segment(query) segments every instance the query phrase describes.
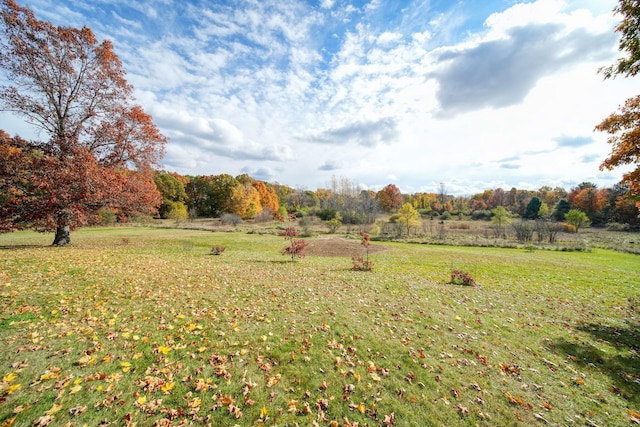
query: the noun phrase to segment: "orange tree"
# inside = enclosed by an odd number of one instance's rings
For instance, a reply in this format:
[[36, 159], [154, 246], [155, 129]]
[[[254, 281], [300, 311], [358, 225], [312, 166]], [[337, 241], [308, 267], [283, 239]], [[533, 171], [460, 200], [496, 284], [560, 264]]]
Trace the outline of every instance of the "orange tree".
[[132, 89], [126, 80], [121, 62], [108, 41], [99, 42], [88, 27], [80, 29], [57, 26], [38, 20], [30, 9], [18, 6], [14, 0], [3, 0], [0, 4], [0, 68], [8, 85], [0, 87], [0, 109], [13, 112], [44, 132], [49, 140], [32, 142], [2, 133], [0, 140], [0, 229], [4, 231], [27, 228], [56, 232], [53, 245], [70, 244], [70, 230], [90, 223], [100, 209], [108, 209], [123, 218], [139, 213], [150, 214], [162, 201], [154, 183], [151, 169], [158, 164], [167, 141], [141, 107], [133, 104]]
[[[599, 168], [611, 170], [618, 166], [635, 164], [636, 168], [623, 175], [623, 184], [627, 185], [632, 196], [640, 197], [640, 95], [627, 100], [617, 113], [613, 113], [596, 126], [596, 130], [606, 132], [610, 134], [608, 142], [613, 146], [610, 156], [604, 160]], [[636, 76], [640, 70], [640, 0], [620, 0], [614, 11], [622, 17], [621, 23], [616, 28], [616, 32], [620, 33], [619, 50], [626, 53], [625, 57], [621, 58], [613, 65], [600, 70], [608, 79], [622, 74], [628, 77]]]

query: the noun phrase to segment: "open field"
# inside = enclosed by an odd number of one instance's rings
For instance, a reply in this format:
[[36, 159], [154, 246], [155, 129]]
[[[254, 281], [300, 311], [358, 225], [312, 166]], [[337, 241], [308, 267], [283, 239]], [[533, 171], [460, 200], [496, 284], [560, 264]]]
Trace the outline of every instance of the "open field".
[[[85, 229], [72, 234], [73, 246], [50, 248], [51, 236], [22, 232], [0, 236], [0, 426], [86, 425], [339, 426], [468, 426], [559, 425], [622, 426], [640, 424], [640, 262], [639, 256], [595, 248], [587, 252], [571, 252], [374, 242], [373, 272], [352, 272], [349, 251], [362, 249], [353, 241], [323, 236], [312, 238], [309, 257], [293, 262], [279, 253], [287, 242], [273, 234], [131, 227]], [[447, 284], [453, 269], [467, 270], [478, 283], [475, 288]], [[221, 256], [209, 254], [213, 245], [227, 247]]]

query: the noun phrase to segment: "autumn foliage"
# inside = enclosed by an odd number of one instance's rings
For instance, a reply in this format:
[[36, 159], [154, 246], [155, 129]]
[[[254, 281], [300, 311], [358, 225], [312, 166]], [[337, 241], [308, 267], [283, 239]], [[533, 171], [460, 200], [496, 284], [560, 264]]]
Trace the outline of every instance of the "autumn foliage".
[[611, 134], [608, 140], [612, 147], [612, 151], [608, 158], [604, 160], [600, 167], [602, 169], [612, 170], [619, 166], [636, 164], [636, 168], [623, 174], [623, 183], [628, 186], [633, 195], [640, 196], [640, 166], [637, 166], [640, 159], [640, 95], [627, 100], [617, 113], [612, 114], [601, 122], [595, 129]]
[[0, 133], [0, 197], [3, 202], [0, 211], [0, 228], [5, 231], [27, 228], [49, 231], [56, 230], [55, 245], [70, 244], [69, 230], [91, 223], [100, 210], [108, 209], [123, 219], [133, 214], [147, 214], [155, 211], [161, 200], [152, 178], [151, 168], [158, 164], [167, 141], [141, 107], [132, 103], [131, 86], [127, 83], [122, 65], [110, 42], [99, 43], [89, 28], [57, 27], [36, 18], [30, 9], [18, 6], [13, 0], [4, 0], [0, 7], [0, 68], [4, 68], [9, 85], [0, 87], [0, 107], [14, 113], [44, 132], [48, 141], [27, 141], [16, 136], [12, 138], [5, 132]]
[[292, 262], [296, 257], [300, 258], [304, 258], [305, 254], [305, 249], [308, 245], [306, 241], [302, 239], [297, 239], [295, 238], [298, 234], [294, 227], [287, 227], [287, 229], [279, 233], [280, 236], [284, 236], [285, 239], [289, 241], [289, 245], [282, 250], [282, 255], [290, 255]]
[[369, 261], [370, 235], [363, 231], [360, 232], [361, 240], [361, 244], [365, 249], [365, 256], [357, 255], [357, 254], [352, 256], [353, 266], [353, 270], [360, 271], [371, 271], [373, 268], [373, 262]]

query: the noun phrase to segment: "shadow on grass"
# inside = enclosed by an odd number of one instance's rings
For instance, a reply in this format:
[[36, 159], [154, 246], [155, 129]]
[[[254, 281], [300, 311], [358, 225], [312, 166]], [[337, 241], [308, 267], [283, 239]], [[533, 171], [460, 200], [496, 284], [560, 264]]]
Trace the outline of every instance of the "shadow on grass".
[[565, 339], [558, 339], [553, 343], [552, 348], [557, 351], [569, 355], [576, 365], [592, 369], [596, 369], [610, 377], [612, 384], [608, 389], [612, 393], [621, 396], [633, 405], [640, 405], [640, 322], [628, 322], [626, 327], [615, 327], [593, 323], [581, 325], [578, 329], [591, 334], [598, 342], [607, 342], [618, 349], [616, 354], [606, 353], [590, 343], [569, 341]]
[[27, 244], [23, 245], [17, 245], [19, 244], [15, 245], [0, 245], [0, 250], [20, 250], [36, 248], [49, 248], [54, 247], [51, 245], [44, 245], [40, 244], [36, 245], [31, 245]]

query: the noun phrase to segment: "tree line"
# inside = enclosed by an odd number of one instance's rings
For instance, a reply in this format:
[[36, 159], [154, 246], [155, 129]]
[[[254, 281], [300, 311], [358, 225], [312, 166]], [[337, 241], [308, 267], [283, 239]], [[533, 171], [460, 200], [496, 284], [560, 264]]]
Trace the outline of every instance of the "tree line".
[[560, 187], [543, 186], [536, 190], [526, 190], [514, 188], [507, 190], [501, 188], [491, 189], [469, 196], [455, 196], [448, 194], [444, 185], [436, 192], [423, 192], [404, 195], [396, 185], [390, 184], [378, 191], [367, 190], [345, 177], [333, 178], [326, 188], [320, 188], [314, 191], [261, 181], [244, 174], [234, 177], [228, 174], [204, 176], [184, 176], [173, 172], [155, 171], [154, 180], [163, 200], [159, 208], [159, 216], [179, 221], [201, 217], [221, 217], [232, 214], [240, 220], [270, 220], [276, 215], [286, 216], [292, 214], [300, 217], [315, 216], [324, 221], [339, 220], [340, 224], [351, 225], [373, 224], [380, 215], [392, 216], [401, 212], [404, 205], [408, 205], [420, 215], [445, 218], [456, 215], [467, 215], [474, 219], [492, 220], [495, 208], [502, 207], [511, 215], [532, 220], [543, 218], [564, 221], [567, 213], [573, 209], [583, 212], [591, 224], [598, 226], [614, 222], [636, 227], [640, 226], [639, 210], [628, 189], [621, 184], [608, 188], [598, 188], [595, 183], [584, 182], [568, 191]]

